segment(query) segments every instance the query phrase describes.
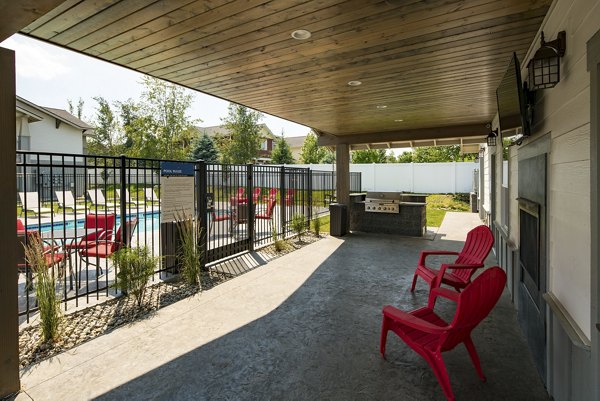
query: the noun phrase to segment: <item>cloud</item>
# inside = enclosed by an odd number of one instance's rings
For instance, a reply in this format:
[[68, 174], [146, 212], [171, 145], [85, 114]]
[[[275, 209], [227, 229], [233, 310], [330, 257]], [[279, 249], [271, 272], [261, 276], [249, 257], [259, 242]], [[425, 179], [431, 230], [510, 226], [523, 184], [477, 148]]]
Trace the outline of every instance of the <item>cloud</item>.
[[18, 35], [14, 35], [0, 44], [4, 47], [9, 48], [16, 52], [16, 70], [17, 76], [44, 81], [48, 81], [67, 74], [71, 72], [67, 55], [63, 54], [64, 50], [57, 47], [44, 46], [36, 41]]

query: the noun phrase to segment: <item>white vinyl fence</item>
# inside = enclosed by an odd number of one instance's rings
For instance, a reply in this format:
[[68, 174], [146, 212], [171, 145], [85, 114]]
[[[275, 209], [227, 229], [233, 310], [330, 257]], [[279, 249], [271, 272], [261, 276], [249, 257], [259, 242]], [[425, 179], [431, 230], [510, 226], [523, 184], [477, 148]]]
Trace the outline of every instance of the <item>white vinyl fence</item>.
[[[480, 164], [472, 162], [450, 162], [448, 163], [413, 163], [367, 164], [350, 164], [350, 172], [362, 172], [362, 191], [401, 191], [419, 193], [467, 193], [473, 191], [473, 174]], [[335, 166], [331, 164], [311, 164], [309, 165], [289, 165], [295, 167], [308, 167], [315, 170], [333, 171]]]

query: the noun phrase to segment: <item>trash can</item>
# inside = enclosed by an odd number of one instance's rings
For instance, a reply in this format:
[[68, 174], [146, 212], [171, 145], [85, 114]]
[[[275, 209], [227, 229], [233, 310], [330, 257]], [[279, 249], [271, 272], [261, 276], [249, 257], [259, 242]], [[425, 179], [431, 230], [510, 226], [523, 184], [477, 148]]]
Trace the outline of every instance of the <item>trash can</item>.
[[478, 211], [478, 204], [477, 193], [475, 192], [471, 192], [470, 195], [470, 209], [472, 213], [477, 213]]
[[347, 234], [347, 226], [348, 218], [347, 205], [337, 203], [333, 203], [329, 205], [330, 215], [330, 235], [339, 237]]

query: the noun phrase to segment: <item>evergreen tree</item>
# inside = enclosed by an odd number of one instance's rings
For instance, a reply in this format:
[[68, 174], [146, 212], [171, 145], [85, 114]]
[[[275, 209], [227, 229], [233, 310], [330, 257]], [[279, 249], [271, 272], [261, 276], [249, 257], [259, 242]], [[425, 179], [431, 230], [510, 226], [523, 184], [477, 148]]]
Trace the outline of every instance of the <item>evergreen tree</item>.
[[300, 158], [302, 163], [307, 164], [317, 164], [322, 163], [327, 155], [327, 151], [322, 147], [318, 146], [316, 135], [312, 132], [310, 132], [305, 139], [301, 149]]
[[276, 140], [275, 146], [271, 154], [272, 162], [276, 164], [290, 164], [295, 163], [292, 154], [291, 149], [288, 143], [284, 138], [282, 133], [281, 137]]
[[203, 160], [207, 163], [217, 163], [219, 159], [219, 154], [218, 150], [213, 141], [205, 132], [202, 136], [197, 139], [196, 143], [191, 155], [192, 160]]
[[229, 137], [222, 137], [218, 139], [223, 162], [227, 163], [242, 164], [252, 162], [258, 155], [262, 141], [260, 129], [258, 122], [262, 116], [261, 113], [237, 104], [230, 103], [228, 109], [228, 116], [223, 119], [224, 125], [224, 129], [229, 132]]

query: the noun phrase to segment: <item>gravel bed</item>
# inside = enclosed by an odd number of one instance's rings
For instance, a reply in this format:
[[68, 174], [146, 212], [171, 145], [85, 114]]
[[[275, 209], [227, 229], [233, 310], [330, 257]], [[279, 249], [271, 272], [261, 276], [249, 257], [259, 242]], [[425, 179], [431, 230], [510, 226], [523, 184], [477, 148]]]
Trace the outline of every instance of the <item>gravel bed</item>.
[[[56, 355], [111, 331], [124, 325], [146, 318], [159, 309], [213, 287], [236, 276], [230, 274], [211, 270], [202, 276], [201, 287], [190, 285], [181, 280], [162, 282], [148, 287], [143, 304], [139, 309], [134, 300], [128, 297], [119, 297], [63, 316], [60, 338], [55, 342], [42, 342], [39, 324], [23, 328], [19, 333], [20, 365], [22, 369]], [[286, 240], [287, 247], [280, 252], [276, 251], [274, 245], [267, 246], [257, 251], [273, 259], [279, 257], [317, 241], [324, 237], [309, 233], [302, 236], [301, 242], [296, 238]]]

